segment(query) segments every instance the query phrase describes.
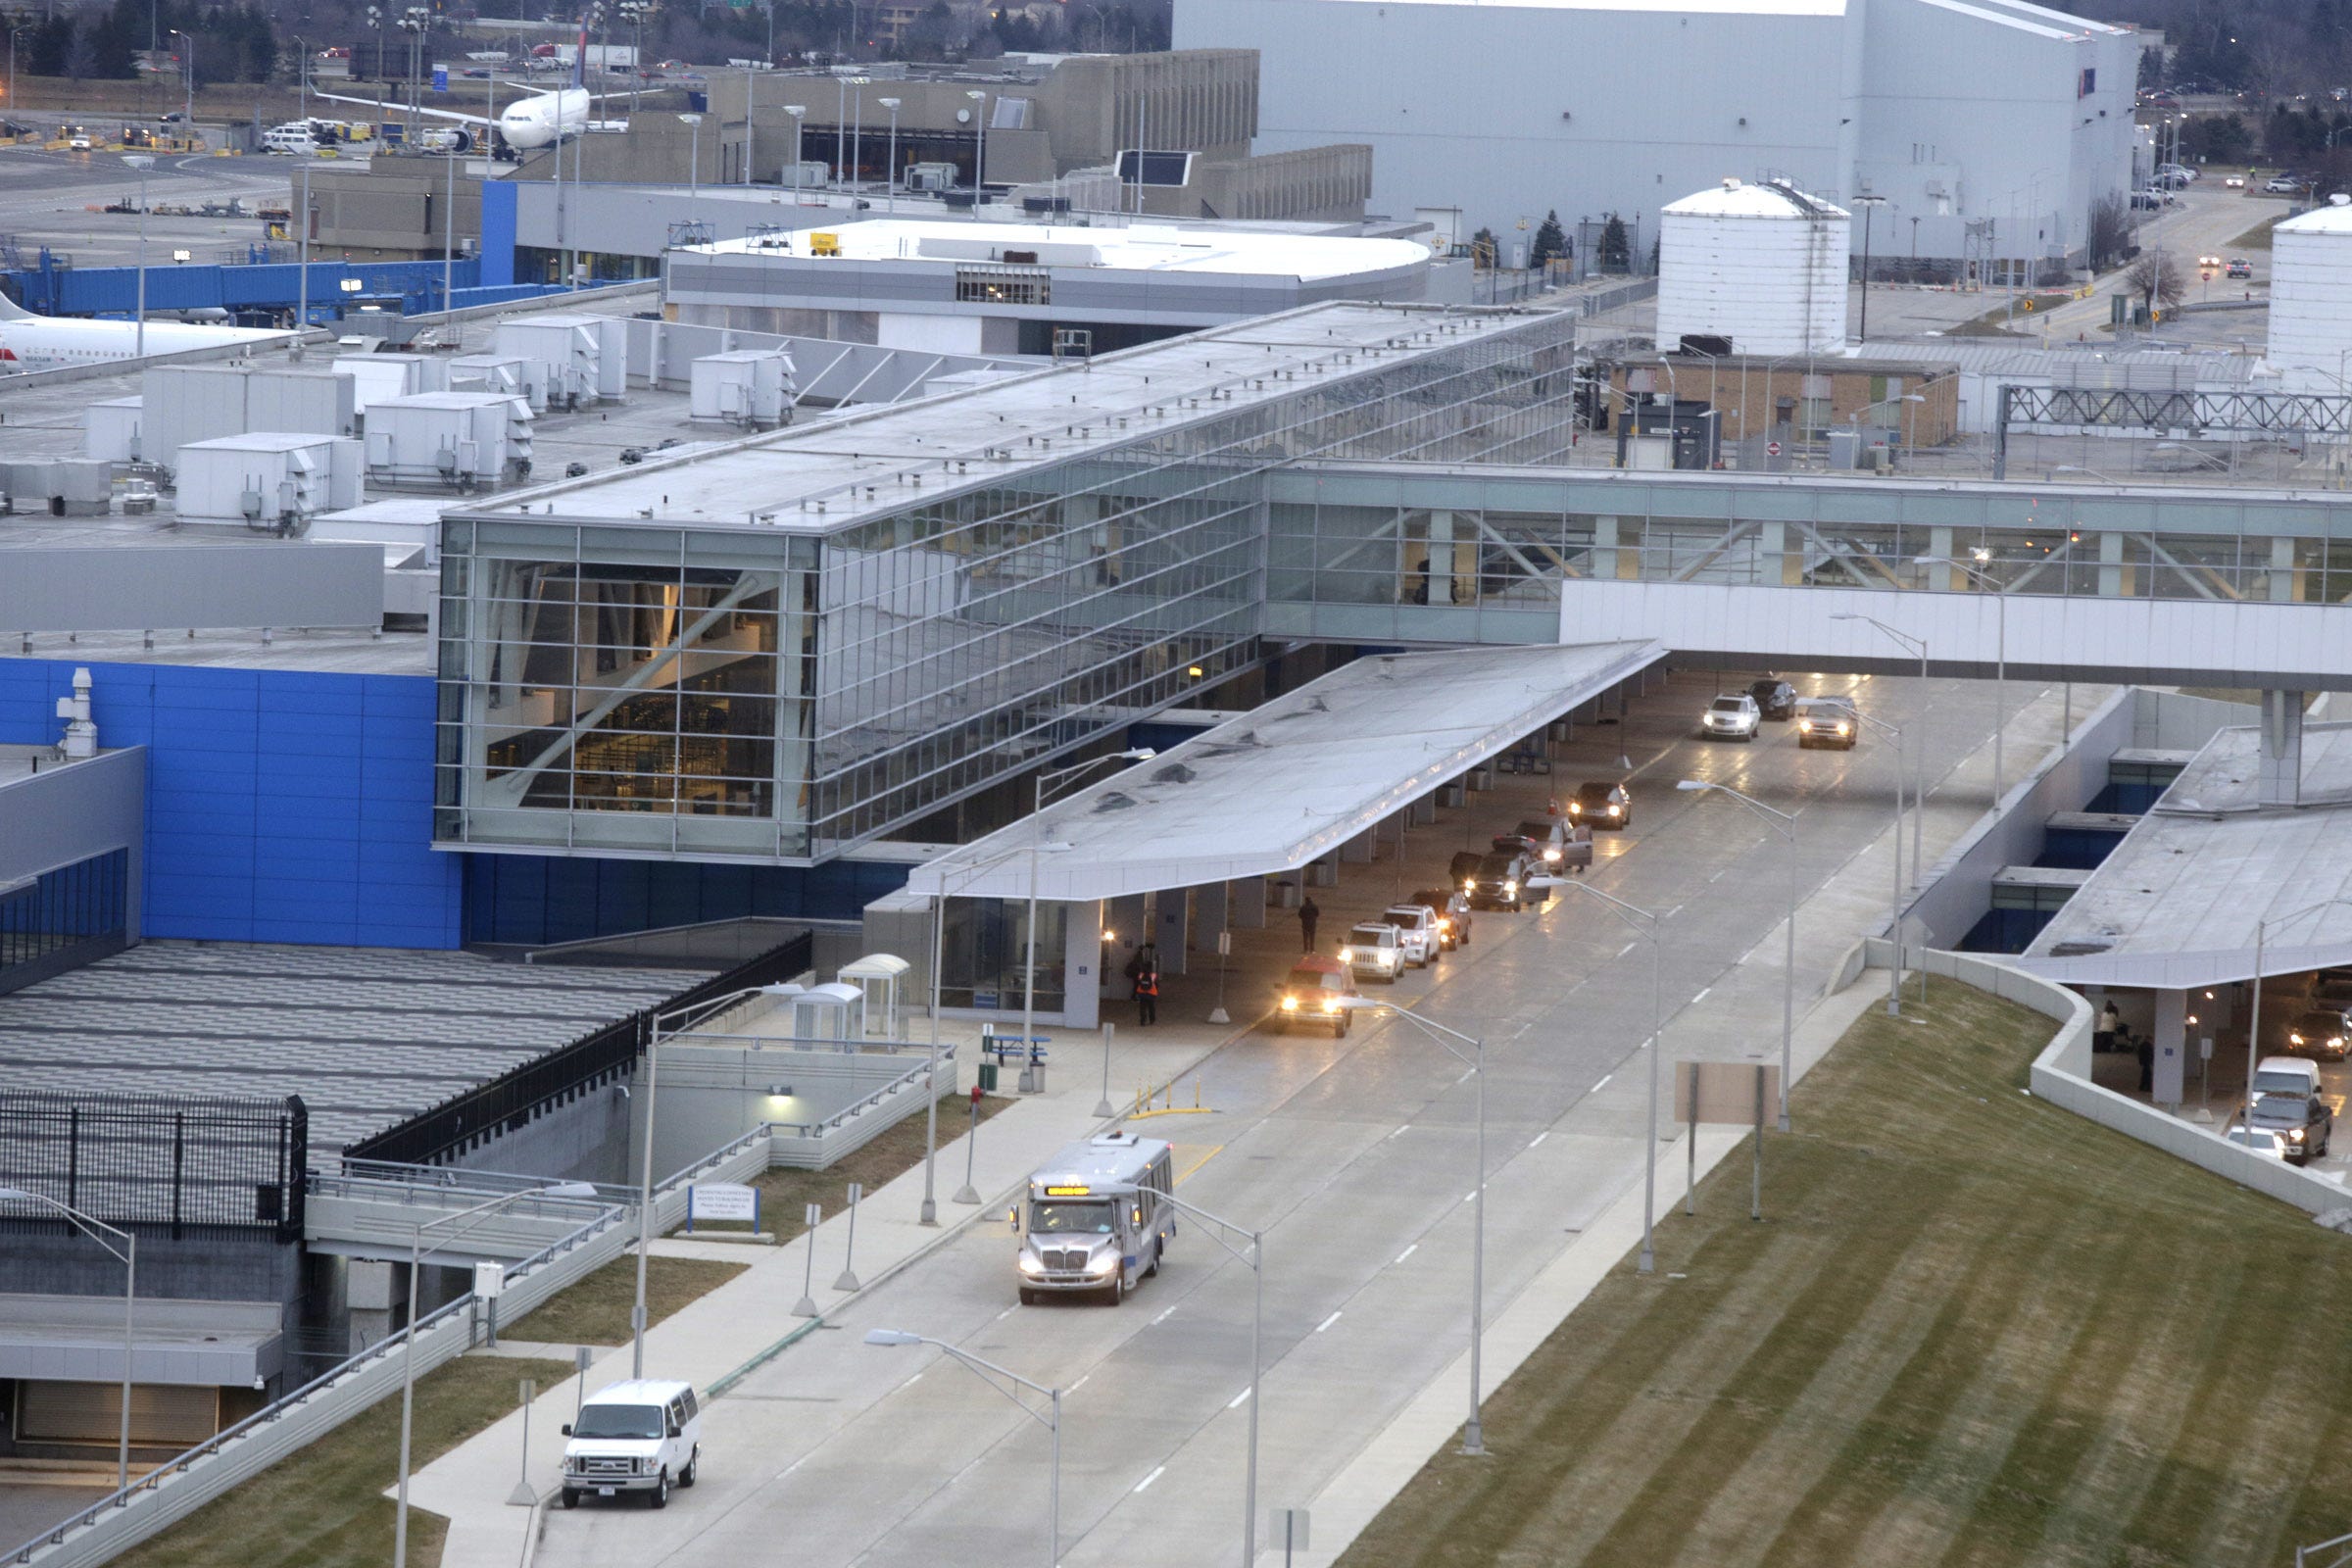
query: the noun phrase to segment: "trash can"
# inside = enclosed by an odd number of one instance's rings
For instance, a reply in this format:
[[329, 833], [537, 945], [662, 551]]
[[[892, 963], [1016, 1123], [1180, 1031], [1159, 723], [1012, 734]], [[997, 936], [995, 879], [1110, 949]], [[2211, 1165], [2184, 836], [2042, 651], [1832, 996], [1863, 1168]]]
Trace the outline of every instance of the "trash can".
[[984, 1093], [996, 1093], [998, 1089], [999, 1067], [995, 1061], [983, 1059], [977, 1065], [978, 1087]]

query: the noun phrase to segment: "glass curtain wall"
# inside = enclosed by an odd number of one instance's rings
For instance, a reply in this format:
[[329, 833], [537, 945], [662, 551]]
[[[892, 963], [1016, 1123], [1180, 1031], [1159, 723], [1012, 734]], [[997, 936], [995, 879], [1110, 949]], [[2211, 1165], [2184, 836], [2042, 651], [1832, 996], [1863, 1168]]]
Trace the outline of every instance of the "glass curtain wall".
[[114, 850], [44, 873], [0, 895], [0, 995], [124, 949], [127, 945], [127, 850]]
[[443, 841], [789, 856], [807, 852], [807, 789], [813, 541], [792, 537], [483, 521], [446, 525], [437, 834]]

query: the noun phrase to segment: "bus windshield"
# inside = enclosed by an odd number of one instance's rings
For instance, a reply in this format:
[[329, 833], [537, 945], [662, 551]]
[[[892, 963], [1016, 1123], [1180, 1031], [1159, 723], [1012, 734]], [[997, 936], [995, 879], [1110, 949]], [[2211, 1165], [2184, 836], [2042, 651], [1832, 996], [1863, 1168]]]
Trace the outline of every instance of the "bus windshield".
[[1057, 1200], [1032, 1202], [1028, 1227], [1033, 1234], [1110, 1235], [1113, 1230], [1113, 1211], [1108, 1200]]

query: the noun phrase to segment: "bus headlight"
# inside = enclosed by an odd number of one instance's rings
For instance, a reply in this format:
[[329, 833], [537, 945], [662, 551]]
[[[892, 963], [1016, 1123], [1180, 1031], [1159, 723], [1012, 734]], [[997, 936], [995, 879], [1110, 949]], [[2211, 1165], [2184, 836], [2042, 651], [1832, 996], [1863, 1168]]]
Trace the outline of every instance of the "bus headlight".
[[1087, 1273], [1091, 1276], [1100, 1277], [1108, 1275], [1119, 1266], [1120, 1254], [1114, 1250], [1105, 1252], [1089, 1263]]
[[1043, 1274], [1045, 1270], [1042, 1260], [1037, 1254], [1025, 1253], [1018, 1258], [1018, 1269], [1022, 1274], [1034, 1277]]

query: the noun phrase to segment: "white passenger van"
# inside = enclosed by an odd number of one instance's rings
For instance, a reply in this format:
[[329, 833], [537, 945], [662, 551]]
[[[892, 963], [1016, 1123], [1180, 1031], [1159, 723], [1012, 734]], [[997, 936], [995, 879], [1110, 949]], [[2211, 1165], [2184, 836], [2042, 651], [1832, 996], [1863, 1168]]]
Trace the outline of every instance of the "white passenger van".
[[585, 1494], [612, 1498], [625, 1493], [642, 1493], [651, 1508], [665, 1508], [673, 1486], [690, 1488], [698, 1480], [700, 1409], [690, 1383], [644, 1380], [618, 1382], [599, 1391], [583, 1403], [576, 1421], [562, 1428], [566, 1442], [564, 1457], [561, 1499], [564, 1508], [574, 1508]]
[[1121, 1130], [1066, 1147], [1031, 1178], [1025, 1208], [1014, 1216], [1021, 1240], [1016, 1258], [1021, 1304], [1034, 1305], [1047, 1295], [1083, 1293], [1115, 1306], [1137, 1280], [1156, 1274], [1167, 1243], [1175, 1232], [1175, 1212], [1158, 1196], [1172, 1191], [1172, 1146]]

